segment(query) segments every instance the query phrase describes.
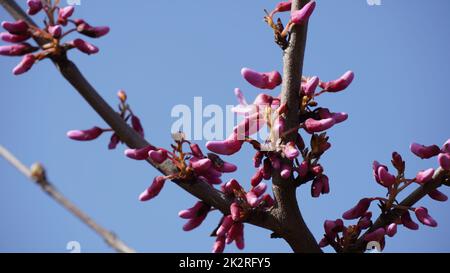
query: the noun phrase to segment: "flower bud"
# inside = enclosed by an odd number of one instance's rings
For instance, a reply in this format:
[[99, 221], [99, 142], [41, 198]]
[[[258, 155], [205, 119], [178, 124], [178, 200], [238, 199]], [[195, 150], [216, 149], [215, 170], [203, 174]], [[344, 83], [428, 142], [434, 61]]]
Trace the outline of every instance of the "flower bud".
[[323, 238], [322, 238], [318, 245], [319, 245], [320, 248], [323, 248], [329, 245], [328, 239], [325, 237]]
[[81, 39], [77, 39], [75, 40], [67, 43], [72, 46], [76, 48], [82, 52], [89, 55], [98, 53], [99, 51], [99, 49], [95, 46]]
[[282, 164], [280, 175], [283, 179], [289, 179], [291, 176], [292, 172], [292, 168], [290, 164]]
[[318, 198], [322, 192], [323, 190], [323, 183], [322, 176], [318, 177], [316, 177], [313, 181], [312, 185], [311, 186], [311, 196], [314, 198]]
[[338, 79], [336, 80], [324, 83], [322, 82], [320, 85], [325, 91], [330, 92], [339, 92], [346, 89], [352, 82], [354, 78], [354, 74], [352, 71], [348, 71]]
[[178, 215], [180, 218], [187, 219], [192, 219], [197, 217], [200, 215], [204, 214], [203, 211], [209, 211], [210, 207], [204, 203], [200, 201], [199, 201], [192, 207], [188, 209], [180, 211]]
[[234, 191], [241, 191], [242, 189], [242, 187], [236, 179], [231, 179], [230, 181], [225, 184], [223, 188], [223, 192], [228, 195], [233, 195], [234, 193]]
[[263, 169], [261, 168], [260, 167], [252, 177], [251, 180], [251, 184], [254, 188], [255, 187], [260, 184], [263, 179]]
[[3, 32], [1, 33], [0, 34], [0, 39], [6, 42], [13, 43], [20, 43], [25, 41], [29, 39], [31, 35], [27, 34], [22, 34], [16, 35], [18, 34], [12, 34], [7, 32]]
[[396, 177], [388, 172], [387, 168], [381, 167], [379, 168], [378, 169], [378, 176], [381, 183], [381, 184], [387, 188], [391, 187], [396, 181]]
[[242, 147], [244, 141], [242, 140], [238, 140], [236, 135], [232, 134], [230, 137], [223, 141], [208, 141], [206, 145], [207, 149], [215, 153], [223, 155], [232, 155], [238, 152]]
[[230, 206], [230, 210], [231, 216], [233, 220], [233, 221], [237, 222], [241, 220], [242, 209], [237, 203], [233, 202]]
[[259, 183], [259, 184], [251, 189], [252, 193], [253, 191], [257, 197], [259, 197], [264, 194], [267, 189], [267, 184], [263, 183]]
[[416, 181], [420, 184], [424, 184], [432, 180], [434, 173], [435, 172], [433, 168], [431, 168], [424, 171], [419, 172], [416, 176]]
[[21, 62], [13, 69], [13, 74], [15, 75], [19, 75], [25, 73], [30, 70], [36, 61], [36, 59], [34, 55], [32, 54], [28, 54], [23, 57]]
[[155, 147], [150, 145], [150, 146], [145, 147], [140, 149], [128, 149], [124, 152], [126, 156], [132, 159], [137, 160], [145, 160], [150, 156], [148, 155], [151, 150], [155, 150]]
[[296, 147], [295, 143], [291, 141], [292, 142], [288, 142], [285, 146], [283, 152], [287, 159], [292, 160], [293, 160], [298, 157], [300, 153], [298, 149]]
[[367, 242], [375, 241], [378, 242], [382, 241], [386, 233], [385, 229], [382, 227], [374, 231], [365, 235], [364, 236], [364, 240]]
[[159, 149], [157, 150], [151, 150], [148, 152], [148, 156], [150, 157], [152, 161], [157, 162], [155, 163], [160, 164], [164, 162], [168, 157], [167, 151], [163, 149]]
[[143, 202], [146, 201], [148, 201], [152, 199], [158, 195], [161, 191], [165, 183], [165, 178], [161, 176], [158, 176], [154, 178], [154, 179], [151, 186], [144, 191], [139, 197], [139, 200]]
[[55, 38], [60, 38], [62, 34], [62, 26], [60, 25], [56, 25], [54, 26], [50, 26], [48, 29], [49, 33]]
[[4, 46], [0, 46], [0, 55], [7, 56], [23, 56], [23, 55], [31, 53], [37, 50], [39, 48], [34, 47], [27, 43], [22, 43], [20, 44], [16, 44]]
[[77, 26], [77, 31], [82, 34], [89, 37], [94, 38], [99, 38], [108, 34], [110, 30], [110, 28], [106, 26], [102, 26], [94, 27], [85, 22], [84, 20], [79, 19], [75, 21]]
[[450, 171], [450, 153], [441, 153], [440, 155], [439, 153], [438, 159], [439, 165], [445, 170]]
[[192, 158], [190, 161], [192, 168], [197, 172], [202, 172], [206, 171], [211, 168], [212, 164], [212, 161], [208, 158], [200, 159]]
[[372, 224], [371, 217], [372, 217], [372, 213], [369, 211], [365, 213], [365, 215], [360, 218], [357, 224], [357, 226], [361, 229], [365, 229], [369, 228]]
[[58, 17], [58, 24], [63, 24], [61, 25], [66, 26], [69, 18], [73, 15], [74, 11], [74, 6], [69, 6], [62, 8], [59, 10]]
[[415, 209], [415, 213], [418, 220], [423, 224], [431, 227], [435, 227], [437, 226], [437, 222], [428, 214], [428, 210], [427, 209], [423, 207], [420, 207]]
[[231, 215], [230, 215], [223, 217], [222, 222], [218, 229], [216, 233], [217, 236], [225, 236], [228, 231], [229, 231], [233, 224], [234, 223]]
[[25, 21], [21, 20], [19, 20], [15, 22], [11, 22], [3, 21], [1, 25], [2, 25], [2, 27], [10, 33], [12, 34], [21, 35], [27, 35], [28, 33], [28, 25]]
[[192, 230], [200, 226], [206, 218], [208, 213], [207, 211], [205, 214], [203, 214], [191, 219], [183, 226], [183, 230], [187, 232]]
[[306, 96], [310, 98], [314, 97], [315, 93], [320, 81], [318, 77], [316, 75], [315, 77], [309, 78], [307, 82], [302, 86], [303, 94]]
[[254, 207], [258, 205], [259, 203], [258, 196], [254, 193], [256, 192], [250, 191], [246, 193], [246, 200], [248, 204], [252, 207]]
[[118, 135], [115, 133], [114, 132], [111, 136], [110, 141], [108, 145], [108, 149], [111, 150], [116, 149], [117, 145], [120, 143], [120, 139]]
[[194, 156], [199, 158], [203, 158], [205, 157], [201, 149], [198, 144], [192, 143], [191, 145], [190, 143], [190, 148], [193, 155]]
[[296, 170], [297, 171], [299, 176], [302, 178], [306, 177], [307, 173], [308, 175], [309, 169], [309, 163], [307, 161], [303, 161], [300, 165]]
[[447, 201], [448, 199], [447, 195], [446, 195], [438, 190], [436, 189], [427, 194], [430, 195], [428, 196], [434, 200], [438, 201], [443, 202]]
[[99, 137], [104, 131], [104, 130], [98, 127], [93, 127], [92, 129], [86, 130], [73, 130], [68, 132], [67, 135], [70, 139], [80, 141], [90, 141], [95, 139]]
[[443, 146], [442, 149], [442, 153], [450, 153], [450, 140], [449, 138]]
[[420, 144], [414, 143], [413, 142], [410, 146], [410, 148], [411, 152], [422, 159], [428, 159], [438, 155], [440, 153], [440, 149], [437, 145], [425, 146]]
[[401, 221], [403, 225], [404, 226], [409, 229], [414, 230], [420, 229], [419, 228], [418, 224], [414, 222], [411, 218], [409, 211], [406, 211], [401, 217]]
[[223, 162], [223, 164], [218, 168], [217, 168], [220, 172], [225, 173], [232, 173], [236, 171], [237, 170], [237, 166], [231, 163], [227, 162]]
[[343, 218], [347, 220], [357, 219], [358, 218], [364, 216], [370, 206], [370, 205], [373, 200], [374, 199], [367, 198], [363, 198], [365, 199], [361, 199], [356, 206], [351, 209], [347, 211], [343, 214]]
[[308, 2], [302, 9], [291, 12], [291, 19], [292, 23], [297, 24], [302, 24], [306, 22], [312, 14], [316, 6], [316, 2], [314, 1], [310, 1], [312, 2]]
[[275, 71], [270, 72], [262, 73], [257, 72], [248, 68], [243, 68], [241, 71], [242, 76], [252, 85], [258, 88], [263, 89], [268, 89], [272, 90], [273, 89], [282, 83], [282, 78], [279, 72]]
[[319, 120], [315, 120], [315, 119], [310, 118], [305, 121], [305, 128], [308, 133], [315, 133], [324, 131], [329, 129], [335, 125], [335, 120], [332, 118], [328, 118]]
[[223, 253], [225, 249], [226, 243], [225, 244], [226, 237], [224, 236], [217, 236], [213, 248], [212, 253]]
[[42, 1], [40, 0], [28, 0], [27, 3], [28, 7], [27, 12], [29, 15], [34, 15], [41, 11], [43, 8]]
[[386, 227], [386, 235], [390, 236], [388, 237], [393, 237], [397, 232], [397, 225], [396, 223], [392, 223]]

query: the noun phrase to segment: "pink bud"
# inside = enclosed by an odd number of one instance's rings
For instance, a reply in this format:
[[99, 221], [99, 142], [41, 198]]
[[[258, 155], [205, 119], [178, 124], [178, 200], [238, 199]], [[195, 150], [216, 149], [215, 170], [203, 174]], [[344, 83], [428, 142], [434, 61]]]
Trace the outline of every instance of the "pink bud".
[[190, 146], [191, 151], [194, 156], [199, 158], [203, 158], [205, 157], [198, 144], [192, 143]]
[[420, 144], [414, 143], [413, 142], [410, 146], [410, 148], [411, 152], [422, 159], [428, 159], [432, 157], [436, 156], [440, 153], [440, 149], [437, 145], [425, 146]]
[[262, 94], [258, 94], [253, 103], [254, 105], [263, 106], [268, 106], [272, 104], [273, 102], [273, 97], [269, 95], [261, 93]]
[[21, 20], [19, 20], [15, 22], [11, 22], [3, 21], [1, 25], [2, 25], [2, 27], [10, 33], [12, 34], [21, 35], [28, 35], [28, 25], [25, 21]]
[[217, 236], [216, 240], [213, 247], [212, 253], [223, 253], [225, 249], [226, 243], [225, 244], [226, 237], [224, 236]]
[[28, 0], [27, 2], [28, 8], [27, 13], [30, 15], [34, 15], [41, 11], [43, 7], [42, 2], [41, 0]]
[[416, 181], [420, 184], [424, 184], [432, 180], [434, 174], [434, 170], [435, 169], [431, 168], [424, 171], [419, 172], [416, 176]]
[[80, 141], [90, 141], [95, 139], [99, 137], [104, 131], [104, 130], [98, 127], [93, 127], [92, 129], [86, 130], [73, 130], [68, 132], [67, 135], [70, 139]]
[[252, 193], [253, 191], [257, 197], [259, 197], [264, 194], [267, 189], [267, 184], [263, 183], [259, 183], [259, 184], [251, 189]]
[[27, 43], [22, 43], [20, 44], [16, 44], [4, 46], [0, 46], [0, 55], [7, 56], [21, 56], [35, 51], [39, 48], [34, 47]]
[[246, 200], [248, 204], [252, 207], [254, 207], [258, 205], [259, 203], [258, 196], [254, 193], [256, 192], [250, 191], [246, 193]]
[[237, 170], [237, 166], [231, 163], [227, 162], [223, 162], [223, 164], [217, 169], [221, 172], [226, 173], [232, 173], [236, 171]]
[[111, 136], [110, 141], [108, 145], [108, 149], [111, 150], [116, 149], [117, 145], [120, 143], [120, 139], [118, 135], [115, 133], [114, 132]]
[[183, 226], [183, 230], [187, 232], [192, 230], [200, 226], [206, 218], [207, 217], [207, 213], [206, 213], [191, 219]]
[[416, 230], [420, 228], [419, 227], [418, 224], [414, 222], [411, 218], [409, 211], [406, 211], [401, 217], [401, 221], [403, 225], [407, 228], [412, 230]]
[[230, 206], [230, 210], [232, 219], [237, 222], [241, 220], [241, 217], [242, 209], [237, 203], [233, 202]]
[[292, 23], [297, 24], [302, 24], [306, 22], [312, 14], [316, 6], [316, 2], [314, 1], [310, 1], [312, 2], [307, 3], [302, 9], [294, 11], [291, 12], [291, 19]]
[[343, 231], [344, 227], [343, 221], [340, 219], [334, 220], [336, 221], [327, 220], [324, 222], [324, 226], [325, 234], [331, 238], [337, 237], [336, 236], [336, 234]]
[[15, 75], [19, 75], [25, 73], [31, 69], [34, 64], [36, 60], [33, 54], [28, 54], [23, 57], [21, 62], [13, 69], [13, 74]]
[[0, 39], [6, 42], [13, 43], [20, 43], [25, 41], [29, 39], [31, 35], [27, 34], [19, 34], [21, 35], [12, 34], [7, 32], [3, 32], [1, 33], [0, 34]]
[[322, 181], [321, 177], [316, 177], [313, 181], [312, 185], [311, 186], [311, 196], [315, 198], [318, 198], [322, 192], [323, 188], [323, 179]]
[[252, 177], [251, 180], [251, 185], [254, 187], [260, 184], [263, 179], [263, 169], [261, 168], [260, 167]]
[[348, 71], [338, 79], [330, 82], [322, 83], [320, 85], [325, 91], [330, 92], [338, 92], [346, 89], [352, 82], [354, 78], [354, 74], [352, 71]]
[[60, 38], [62, 34], [62, 26], [60, 25], [56, 25], [54, 26], [50, 26], [48, 29], [49, 33], [55, 38]]
[[300, 165], [296, 170], [297, 171], [299, 176], [302, 178], [306, 177], [307, 173], [308, 175], [309, 169], [309, 165], [307, 161], [303, 161]]
[[151, 186], [144, 191], [144, 192], [140, 194], [139, 199], [140, 201], [145, 202], [143, 201], [148, 201], [152, 199], [158, 195], [161, 191], [165, 183], [165, 178], [161, 176], [158, 176], [154, 178], [154, 179]]
[[450, 153], [450, 140], [449, 138], [443, 146], [442, 149], [442, 153]]
[[243, 249], [244, 247], [244, 240], [243, 233], [244, 227], [243, 223], [234, 223], [230, 229], [227, 235], [226, 241], [228, 244], [234, 241], [236, 242], [236, 246], [240, 249]]
[[357, 226], [361, 229], [365, 229], [369, 228], [372, 224], [371, 217], [372, 217], [372, 213], [369, 211], [367, 212], [366, 212], [364, 216], [360, 218], [357, 224]]
[[212, 161], [208, 158], [200, 159], [193, 157], [190, 161], [192, 168], [197, 172], [202, 172], [206, 171], [211, 168], [212, 164]]
[[259, 168], [262, 162], [263, 156], [264, 158], [264, 153], [259, 151], [257, 151], [254, 156], [253, 158], [254, 166], [255, 168]]
[[373, 200], [374, 199], [367, 198], [363, 198], [365, 199], [361, 199], [356, 206], [351, 209], [347, 211], [343, 214], [343, 218], [347, 220], [357, 219], [358, 218], [364, 216], [370, 205]]
[[217, 231], [216, 235], [219, 236], [225, 236], [225, 234], [229, 231], [233, 224], [234, 223], [231, 215], [230, 215], [223, 217], [222, 222]]
[[95, 54], [99, 52], [99, 49], [95, 46], [81, 39], [77, 39], [75, 40], [67, 43], [70, 45], [76, 48], [82, 52], [88, 54], [88, 55]]
[[210, 207], [204, 203], [200, 201], [199, 201], [192, 207], [186, 210], [184, 210], [180, 211], [178, 215], [180, 218], [187, 219], [192, 219], [204, 214], [210, 210]]
[[427, 209], [423, 207], [420, 207], [415, 209], [415, 213], [418, 220], [423, 224], [431, 227], [435, 227], [437, 226], [437, 222], [428, 214], [428, 210]]
[[293, 160], [298, 157], [300, 153], [298, 149], [296, 147], [295, 143], [291, 141], [286, 144], [283, 151], [287, 159], [292, 160]]
[[383, 165], [381, 165], [378, 161], [374, 161], [372, 166], [374, 178], [375, 178], [376, 182], [383, 186], [384, 186], [381, 181], [379, 177], [378, 172], [380, 168], [386, 168], [384, 169], [388, 170], [387, 166]]
[[243, 68], [241, 71], [242, 76], [252, 85], [258, 88], [263, 89], [268, 89], [272, 90], [273, 89], [282, 83], [282, 78], [279, 72], [275, 71], [270, 72], [262, 73], [257, 72], [248, 68]]
[[241, 191], [242, 189], [241, 185], [239, 183], [236, 179], [231, 179], [230, 181], [225, 184], [223, 188], [223, 192], [228, 195], [230, 195], [234, 194], [234, 191]]
[[440, 155], [439, 153], [438, 159], [439, 165], [445, 170], [449, 171], [450, 169], [450, 153], [441, 153]]
[[289, 179], [291, 176], [292, 172], [292, 168], [290, 164], [283, 164], [281, 168], [280, 176], [284, 179]]
[[446, 195], [438, 190], [436, 189], [427, 194], [430, 195], [428, 196], [434, 200], [438, 201], [443, 202], [447, 201], [448, 199], [447, 195]]
[[155, 150], [155, 147], [150, 145], [150, 146], [145, 147], [140, 149], [128, 149], [124, 152], [126, 156], [132, 159], [137, 160], [145, 160], [150, 156], [148, 155], [151, 150]]
[[316, 165], [311, 168], [311, 172], [315, 175], [321, 175], [323, 172], [324, 171], [322, 166], [319, 164], [317, 165]]
[[320, 248], [323, 248], [329, 245], [328, 239], [325, 237], [323, 238], [322, 238], [318, 245], [319, 245]]
[[387, 168], [381, 167], [379, 168], [378, 169], [378, 176], [382, 185], [388, 188], [392, 186], [396, 181], [396, 177], [388, 172]]
[[231, 155], [236, 153], [240, 150], [242, 146], [244, 141], [242, 140], [238, 140], [235, 134], [232, 134], [229, 138], [223, 141], [208, 141], [206, 145], [207, 149], [215, 153], [223, 155]]
[[330, 191], [329, 179], [326, 175], [322, 175], [321, 178], [323, 184], [322, 188], [322, 192], [320, 193], [324, 194], [328, 194]]
[[393, 237], [397, 232], [397, 225], [396, 223], [392, 223], [386, 227], [386, 235], [390, 236], [388, 237]]
[[144, 137], [144, 130], [141, 124], [141, 122], [139, 118], [137, 116], [133, 115], [131, 117], [131, 121], [132, 127], [137, 133], [143, 137]]
[[67, 25], [67, 22], [69, 18], [73, 15], [74, 11], [74, 6], [68, 6], [63, 8], [62, 7], [59, 11], [58, 16], [58, 24]]
[[78, 19], [80, 20], [76, 20], [77, 30], [80, 33], [89, 37], [94, 38], [98, 38], [103, 36], [109, 33], [110, 29], [109, 27], [105, 26], [94, 27], [90, 25], [82, 20]]
[[315, 133], [324, 131], [329, 129], [335, 125], [335, 120], [332, 118], [328, 118], [319, 120], [315, 120], [315, 119], [310, 118], [305, 121], [305, 128], [308, 133]]
[[270, 13], [271, 18], [275, 13], [280, 12], [284, 12], [289, 11], [291, 10], [292, 0], [284, 2], [282, 2], [278, 3], [274, 10]]
[[381, 227], [374, 231], [365, 235], [364, 238], [365, 241], [369, 242], [374, 241], [378, 242], [382, 241], [386, 233], [385, 229]]
[[348, 118], [348, 114], [343, 112], [339, 112], [341, 113], [332, 113], [332, 117], [334, 120], [336, 124], [341, 123], [347, 120]]
[[310, 98], [312, 98], [315, 94], [315, 92], [318, 86], [320, 81], [318, 77], [316, 76], [309, 79], [308, 80], [304, 86], [302, 86], [303, 92], [304, 95]]
[[168, 157], [167, 151], [163, 149], [159, 149], [157, 150], [151, 150], [148, 152], [148, 156], [150, 157], [152, 161], [157, 162], [155, 163], [160, 164], [164, 162]]

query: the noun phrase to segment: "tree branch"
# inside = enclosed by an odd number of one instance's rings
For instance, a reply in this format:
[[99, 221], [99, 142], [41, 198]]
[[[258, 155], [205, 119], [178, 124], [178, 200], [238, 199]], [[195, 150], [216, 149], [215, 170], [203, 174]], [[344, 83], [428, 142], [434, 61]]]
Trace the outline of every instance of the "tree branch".
[[[151, 145], [144, 138], [133, 130], [107, 103], [98, 93], [95, 89], [82, 74], [75, 64], [67, 59], [66, 55], [59, 58], [53, 58], [52, 60], [62, 75], [79, 93], [102, 118], [115, 132], [124, 143], [131, 148], [141, 148]], [[194, 181], [180, 181], [174, 180], [173, 182], [197, 198], [218, 209], [226, 215], [230, 214], [229, 206], [233, 202], [222, 193], [205, 182], [200, 180]], [[270, 212], [254, 211], [246, 220], [248, 223], [280, 233], [281, 227], [274, 216]], [[17, 20], [24, 20], [30, 24], [36, 26], [32, 19], [21, 9], [14, 0], [0, 0], [0, 4]], [[177, 168], [168, 160], [161, 164], [156, 163], [148, 160], [149, 163], [165, 175], [169, 175], [177, 172]], [[35, 40], [40, 46], [44, 45], [47, 41]]]
[[[429, 193], [445, 184], [448, 184], [448, 180], [450, 179], [450, 171], [447, 171], [441, 168], [438, 168], [435, 173], [432, 180], [423, 185], [418, 188], [404, 199], [399, 205], [403, 207], [411, 207], [415, 205], [415, 204]], [[365, 252], [366, 243], [363, 239], [365, 235], [382, 227], [385, 227], [393, 222], [404, 213], [404, 210], [399, 209], [395, 209], [390, 212], [386, 214], [381, 214], [371, 227], [358, 240], [347, 252]]]
[[118, 239], [116, 235], [98, 224], [91, 218], [77, 207], [69, 200], [65, 197], [47, 180], [44, 169], [38, 165], [34, 165], [37, 167], [32, 171], [21, 162], [10, 152], [7, 149], [0, 145], [0, 155], [25, 176], [39, 185], [44, 192], [70, 212], [98, 234], [111, 247], [117, 251], [123, 253], [133, 253], [136, 251], [125, 244], [125, 243]]
[[[273, 176], [273, 190], [277, 203], [277, 207], [273, 212], [279, 220], [281, 224], [284, 228], [280, 236], [284, 238], [295, 252], [322, 252], [317, 243], [304, 221], [300, 211], [296, 197], [296, 184], [293, 178], [287, 180], [282, 178], [278, 173]], [[288, 131], [293, 128], [298, 128], [299, 120], [299, 114], [300, 96], [299, 94], [307, 36], [307, 31], [308, 25], [307, 24], [295, 25], [292, 29], [288, 48], [284, 51], [283, 64], [283, 81], [281, 97], [281, 104], [287, 104], [286, 125], [286, 130]], [[310, 0], [294, 0], [292, 3], [292, 10], [299, 10]], [[285, 141], [295, 140], [297, 130], [292, 130], [293, 133], [289, 134], [285, 137]]]

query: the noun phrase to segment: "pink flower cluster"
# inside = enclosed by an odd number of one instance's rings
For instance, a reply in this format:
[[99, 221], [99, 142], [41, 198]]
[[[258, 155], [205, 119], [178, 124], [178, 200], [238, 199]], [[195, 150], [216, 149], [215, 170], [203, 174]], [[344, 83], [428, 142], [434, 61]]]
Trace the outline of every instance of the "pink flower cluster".
[[[122, 117], [125, 121], [130, 122], [131, 127], [138, 133], [142, 136], [144, 136], [144, 130], [141, 124], [140, 118], [136, 116], [127, 102], [127, 96], [124, 90], [120, 90], [117, 95], [120, 101], [118, 114]], [[91, 141], [97, 139], [101, 135], [106, 132], [112, 132], [113, 130], [109, 128], [105, 129], [96, 126], [92, 128], [87, 130], [72, 130], [66, 133], [70, 139], [80, 141]], [[112, 133], [108, 147], [110, 150], [115, 149], [121, 141], [118, 135], [114, 132]]]
[[[411, 185], [415, 183], [422, 185], [432, 182], [436, 170], [432, 168], [418, 172], [414, 178], [410, 179], [405, 178], [405, 163], [400, 154], [394, 152], [392, 156], [392, 164], [396, 170], [396, 174], [391, 173], [386, 165], [383, 165], [376, 161], [373, 164], [373, 174], [376, 182], [387, 189], [387, 197], [362, 198], [354, 207], [347, 211], [342, 215], [343, 219], [350, 220], [359, 219], [356, 225], [345, 226], [342, 219], [338, 219], [334, 221], [326, 220], [324, 224], [325, 233], [324, 237], [319, 243], [321, 247], [331, 245], [337, 252], [342, 252], [348, 249], [360, 237], [366, 242], [378, 241], [383, 249], [385, 245], [385, 236], [392, 237], [396, 234], [398, 225], [402, 225], [407, 228], [412, 230], [416, 230], [420, 227], [411, 217], [410, 211], [414, 213], [418, 221], [424, 225], [432, 227], [436, 227], [439, 224], [429, 215], [427, 207], [406, 207], [397, 203], [397, 198], [399, 194]], [[436, 145], [427, 146], [415, 143], [411, 144], [410, 149], [412, 153], [422, 159], [429, 159], [438, 156], [438, 162], [441, 168], [445, 171], [450, 171], [448, 160], [450, 152], [450, 139], [440, 148]], [[373, 201], [378, 201], [378, 205], [382, 211], [382, 215], [388, 214], [394, 210], [401, 212], [399, 216], [395, 218], [387, 225], [373, 230], [372, 225], [372, 212], [368, 211]], [[437, 201], [444, 202], [448, 200], [447, 196], [436, 188], [427, 195]], [[371, 230], [361, 237], [362, 230], [370, 229]]]
[[[44, 21], [45, 25], [43, 30], [29, 24], [25, 21], [21, 20], [14, 22], [3, 21], [1, 25], [7, 31], [0, 33], [0, 39], [12, 45], [0, 46], [0, 55], [9, 56], [23, 56], [22, 60], [13, 70], [13, 75], [20, 75], [30, 70], [36, 62], [46, 58], [60, 56], [70, 49], [76, 48], [82, 52], [88, 54], [94, 54], [100, 52], [97, 47], [79, 38], [62, 44], [61, 40], [70, 33], [75, 31], [83, 35], [93, 38], [98, 38], [106, 35], [109, 31], [109, 27], [104, 26], [96, 27], [90, 25], [81, 19], [70, 19], [74, 12], [74, 6], [69, 6], [62, 8], [58, 6], [59, 1], [54, 1], [53, 5], [51, 1], [31, 0], [27, 1], [29, 15], [35, 15], [41, 12], [45, 13], [47, 17]], [[47, 41], [42, 47], [42, 51], [35, 53], [40, 48], [25, 42], [31, 38]], [[66, 31], [63, 30], [70, 22], [74, 27]]]

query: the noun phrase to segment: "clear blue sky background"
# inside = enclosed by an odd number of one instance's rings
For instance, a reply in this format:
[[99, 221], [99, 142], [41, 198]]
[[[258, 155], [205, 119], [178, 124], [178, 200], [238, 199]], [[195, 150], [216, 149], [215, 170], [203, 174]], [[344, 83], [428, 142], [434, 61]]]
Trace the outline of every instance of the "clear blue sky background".
[[[382, 6], [372, 7], [363, 0], [320, 0], [311, 22], [306, 56], [305, 75], [319, 75], [323, 80], [334, 79], [350, 68], [357, 74], [354, 83], [345, 93], [321, 97], [319, 103], [336, 111], [347, 111], [350, 116], [349, 121], [329, 131], [333, 147], [322, 160], [331, 181], [332, 194], [316, 199], [310, 198], [309, 185], [297, 191], [302, 211], [317, 240], [323, 233], [323, 220], [337, 218], [364, 196], [382, 196], [386, 192], [373, 181], [370, 164], [375, 159], [388, 164], [392, 150], [399, 151], [407, 161], [407, 172], [412, 177], [418, 170], [438, 165], [435, 160], [423, 161], [408, 153], [408, 146], [413, 141], [428, 144], [442, 144], [450, 135], [448, 124], [450, 95], [446, 85], [450, 69], [449, 0], [420, 1], [382, 0]], [[166, 146], [170, 143], [169, 131], [174, 119], [170, 117], [171, 108], [177, 104], [193, 105], [193, 96], [202, 96], [205, 104], [234, 105], [233, 87], [242, 87], [249, 99], [258, 93], [240, 77], [240, 70], [244, 65], [263, 71], [281, 69], [281, 51], [273, 42], [272, 33], [262, 20], [264, 8], [271, 9], [278, 1], [161, 1], [82, 1], [75, 13], [95, 25], [108, 24], [112, 30], [108, 37], [92, 41], [102, 49], [98, 55], [88, 56], [73, 51], [70, 56], [109, 103], [116, 104], [116, 91], [121, 88], [127, 90], [132, 107], [141, 117], [149, 140], [155, 145]], [[16, 77], [10, 71], [20, 59], [1, 57], [0, 62], [1, 103], [0, 112], [0, 143], [8, 148], [27, 164], [39, 161], [44, 163], [51, 179], [59, 189], [101, 224], [112, 230], [133, 247], [142, 252], [209, 252], [214, 240], [208, 236], [221, 216], [213, 212], [200, 228], [190, 233], [182, 232], [183, 220], [177, 217], [177, 212], [192, 205], [196, 200], [172, 184], [167, 185], [159, 198], [147, 203], [137, 202], [137, 196], [158, 173], [144, 164], [123, 157], [123, 146], [116, 151], [107, 151], [107, 137], [88, 143], [69, 141], [64, 134], [70, 129], [82, 129], [105, 124], [57, 72], [48, 60], [41, 63], [24, 76]], [[0, 252], [66, 252], [66, 242], [74, 240], [79, 241], [84, 252], [111, 252], [99, 237], [47, 197], [3, 160], [0, 161]], [[450, 229], [449, 203], [437, 203], [426, 197], [421, 203], [440, 224], [434, 229], [422, 226], [415, 233], [399, 227], [399, 234], [387, 242], [386, 252], [449, 252], [450, 248], [448, 233]], [[246, 225], [247, 252], [289, 252], [289, 247], [283, 241], [270, 239], [268, 231]], [[241, 154], [228, 158], [241, 167], [236, 176], [246, 186], [254, 170], [251, 166], [252, 150], [247, 146]], [[0, 9], [0, 20], [11, 20], [10, 16]], [[226, 249], [230, 252], [237, 251], [234, 246]]]

